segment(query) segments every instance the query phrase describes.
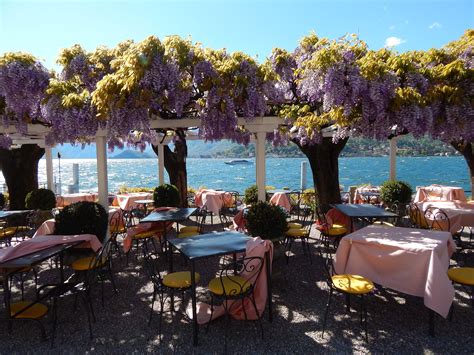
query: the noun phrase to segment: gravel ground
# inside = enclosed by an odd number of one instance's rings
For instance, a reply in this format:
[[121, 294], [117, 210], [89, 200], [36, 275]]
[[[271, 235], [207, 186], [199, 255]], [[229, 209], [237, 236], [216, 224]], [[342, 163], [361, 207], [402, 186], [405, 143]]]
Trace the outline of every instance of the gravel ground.
[[[264, 339], [252, 322], [231, 320], [228, 331], [228, 353], [297, 353], [322, 352], [457, 353], [473, 353], [472, 343], [474, 311], [470, 306], [469, 296], [462, 288], [456, 288], [455, 311], [452, 322], [435, 315], [435, 337], [428, 336], [428, 311], [423, 305], [423, 299], [380, 288], [368, 299], [369, 324], [369, 343], [365, 342], [357, 311], [359, 303], [354, 299], [352, 304], [356, 309], [346, 313], [344, 296], [336, 294], [333, 300], [324, 337], [322, 337], [322, 323], [328, 295], [322, 262], [317, 251], [315, 242], [311, 243], [312, 265], [302, 250], [300, 243], [295, 242], [288, 266], [283, 258], [274, 262], [275, 273], [273, 283], [274, 316], [273, 323], [268, 322], [268, 312], [263, 319]], [[50, 342], [41, 340], [38, 326], [33, 322], [14, 322], [12, 334], [8, 334], [5, 320], [0, 326], [0, 353], [140, 353], [149, 352], [172, 353], [224, 353], [224, 333], [225, 321], [221, 319], [214, 321], [207, 332], [201, 327], [199, 334], [199, 346], [192, 347], [192, 323], [183, 315], [185, 307], [190, 307], [190, 296], [186, 297], [184, 302], [176, 301], [177, 313], [164, 313], [161, 342], [158, 330], [158, 304], [155, 303], [155, 315], [149, 327], [148, 320], [151, 303], [152, 288], [141, 269], [141, 258], [132, 255], [128, 267], [123, 258], [114, 257], [114, 268], [118, 294], [114, 294], [110, 282], [105, 285], [105, 307], [101, 306], [100, 287], [96, 287], [92, 295], [97, 320], [93, 325], [94, 338], [90, 340], [88, 331], [87, 318], [81, 305], [74, 309], [74, 297], [66, 297], [60, 301], [58, 326], [54, 348], [50, 348]], [[198, 291], [198, 299], [207, 299], [205, 288], [217, 269], [218, 259], [210, 259], [197, 263], [197, 269], [202, 277]], [[40, 271], [40, 284], [54, 276], [46, 262]], [[471, 250], [459, 257], [465, 265], [474, 265], [474, 252]], [[49, 314], [42, 320], [49, 337], [51, 333], [51, 318]], [[175, 254], [175, 270], [186, 268], [181, 257]]]

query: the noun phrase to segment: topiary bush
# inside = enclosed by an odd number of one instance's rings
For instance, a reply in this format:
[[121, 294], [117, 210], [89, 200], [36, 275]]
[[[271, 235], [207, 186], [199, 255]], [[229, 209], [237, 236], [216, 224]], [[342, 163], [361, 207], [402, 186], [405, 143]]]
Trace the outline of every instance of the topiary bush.
[[408, 183], [401, 181], [386, 181], [381, 185], [380, 194], [381, 199], [387, 206], [391, 206], [396, 201], [403, 204], [408, 204], [411, 200], [411, 198], [413, 191], [411, 187]]
[[85, 201], [81, 201], [64, 207], [56, 216], [55, 219], [56, 220], [54, 233], [60, 235], [91, 234], [96, 235], [98, 239], [102, 242], [105, 240], [108, 226], [108, 214], [102, 205], [94, 202]]
[[288, 225], [286, 220], [287, 216], [286, 212], [281, 207], [261, 201], [260, 201], [253, 204], [249, 207], [245, 216], [247, 231], [254, 237], [259, 237], [263, 239], [279, 239], [283, 237], [288, 229]]
[[50, 210], [56, 207], [56, 197], [53, 191], [47, 189], [39, 188], [41, 189], [34, 190], [30, 192], [26, 195], [25, 201], [25, 205], [27, 209], [41, 210]]
[[178, 207], [180, 203], [180, 197], [179, 192], [176, 186], [169, 184], [164, 184], [155, 188], [153, 193], [154, 207]]
[[248, 205], [250, 205], [254, 204], [258, 202], [258, 189], [257, 185], [252, 185], [245, 190], [244, 195], [244, 203]]

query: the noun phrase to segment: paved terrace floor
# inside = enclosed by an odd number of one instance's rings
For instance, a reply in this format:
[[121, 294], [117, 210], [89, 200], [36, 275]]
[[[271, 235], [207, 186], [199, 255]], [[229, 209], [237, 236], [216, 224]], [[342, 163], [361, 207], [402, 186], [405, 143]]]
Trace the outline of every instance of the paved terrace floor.
[[[284, 258], [274, 261], [274, 321], [269, 323], [266, 313], [263, 321], [264, 339], [252, 322], [231, 320], [228, 335], [228, 352], [235, 353], [381, 352], [396, 353], [472, 353], [472, 343], [474, 311], [470, 306], [468, 294], [460, 288], [456, 288], [455, 314], [452, 323], [436, 315], [435, 319], [436, 337], [428, 336], [428, 311], [423, 305], [422, 299], [405, 295], [386, 289], [378, 288], [373, 296], [368, 298], [369, 325], [369, 343], [365, 342], [357, 311], [346, 312], [344, 296], [336, 294], [332, 305], [324, 338], [322, 338], [322, 322], [328, 295], [322, 263], [317, 250], [318, 243], [312, 241], [313, 264], [303, 253], [300, 243], [296, 243], [288, 266]], [[93, 291], [93, 299], [97, 321], [93, 325], [94, 338], [90, 341], [87, 326], [87, 318], [80, 304], [74, 311], [74, 297], [61, 299], [55, 347], [51, 350], [50, 343], [41, 340], [38, 327], [32, 322], [14, 322], [12, 334], [8, 334], [5, 320], [0, 323], [0, 353], [44, 353], [49, 352], [86, 353], [129, 353], [133, 352], [184, 353], [224, 353], [224, 318], [214, 321], [207, 332], [201, 327], [199, 335], [199, 346], [192, 347], [192, 324], [181, 312], [165, 313], [162, 328], [163, 336], [160, 342], [158, 332], [158, 312], [149, 327], [148, 320], [151, 302], [152, 286], [142, 271], [141, 258], [132, 254], [129, 265], [125, 265], [125, 259], [114, 258], [114, 268], [118, 294], [114, 295], [110, 282], [105, 285], [106, 307], [101, 306], [99, 286]], [[209, 259], [196, 264], [202, 277], [198, 290], [200, 299], [207, 299], [206, 288], [208, 281], [216, 272], [218, 259]], [[40, 273], [40, 284], [53, 276], [46, 262]], [[467, 265], [474, 265], [474, 250], [461, 257]], [[186, 268], [181, 257], [174, 255], [175, 270]], [[43, 319], [49, 336], [51, 330], [50, 315]], [[181, 310], [190, 305], [190, 296], [183, 305], [175, 301]], [[353, 305], [358, 308], [358, 302], [354, 299]], [[2, 304], [0, 312], [5, 312]], [[155, 303], [155, 312], [159, 304]]]

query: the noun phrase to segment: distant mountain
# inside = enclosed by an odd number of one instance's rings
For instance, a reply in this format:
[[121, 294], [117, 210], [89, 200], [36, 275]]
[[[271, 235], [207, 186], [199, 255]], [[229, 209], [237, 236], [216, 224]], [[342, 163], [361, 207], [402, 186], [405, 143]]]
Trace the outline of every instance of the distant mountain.
[[154, 156], [146, 152], [142, 152], [133, 150], [125, 150], [118, 154], [113, 156], [109, 157], [109, 159], [143, 159], [154, 158]]

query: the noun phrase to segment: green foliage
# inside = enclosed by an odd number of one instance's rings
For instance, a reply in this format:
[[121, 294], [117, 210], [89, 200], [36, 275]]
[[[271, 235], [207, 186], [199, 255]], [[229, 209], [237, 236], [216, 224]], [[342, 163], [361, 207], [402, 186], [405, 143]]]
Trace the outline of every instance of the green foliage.
[[244, 203], [248, 205], [254, 204], [257, 203], [258, 199], [258, 189], [256, 185], [252, 185], [245, 190], [244, 195]]
[[394, 202], [398, 201], [400, 203], [406, 204], [410, 202], [412, 193], [412, 189], [410, 185], [405, 182], [401, 181], [386, 181], [382, 184], [380, 192], [380, 196], [382, 200], [386, 205], [391, 206]]
[[263, 239], [278, 239], [284, 236], [288, 229], [287, 220], [286, 222], [287, 215], [281, 207], [265, 202], [259, 201], [252, 205], [248, 210], [246, 216], [246, 226], [249, 233], [254, 237], [259, 237]]
[[153, 192], [153, 188], [141, 187], [130, 187], [125, 185], [121, 185], [119, 188], [118, 193], [121, 194], [129, 193], [146, 192]]
[[154, 207], [178, 207], [180, 202], [179, 192], [176, 186], [169, 184], [164, 184], [155, 188], [153, 193]]
[[55, 218], [56, 220], [54, 233], [60, 235], [91, 234], [96, 235], [98, 239], [102, 242], [105, 240], [108, 226], [108, 212], [99, 204], [94, 202], [82, 201], [67, 206], [58, 213]]
[[56, 197], [53, 191], [46, 189], [40, 189], [34, 190], [28, 193], [25, 199], [25, 205], [27, 209], [42, 210], [49, 210], [53, 209], [56, 205]]
[[317, 192], [314, 188], [310, 188], [304, 190], [301, 195], [301, 201], [303, 205], [310, 207], [312, 211], [314, 211], [318, 203], [318, 199]]

